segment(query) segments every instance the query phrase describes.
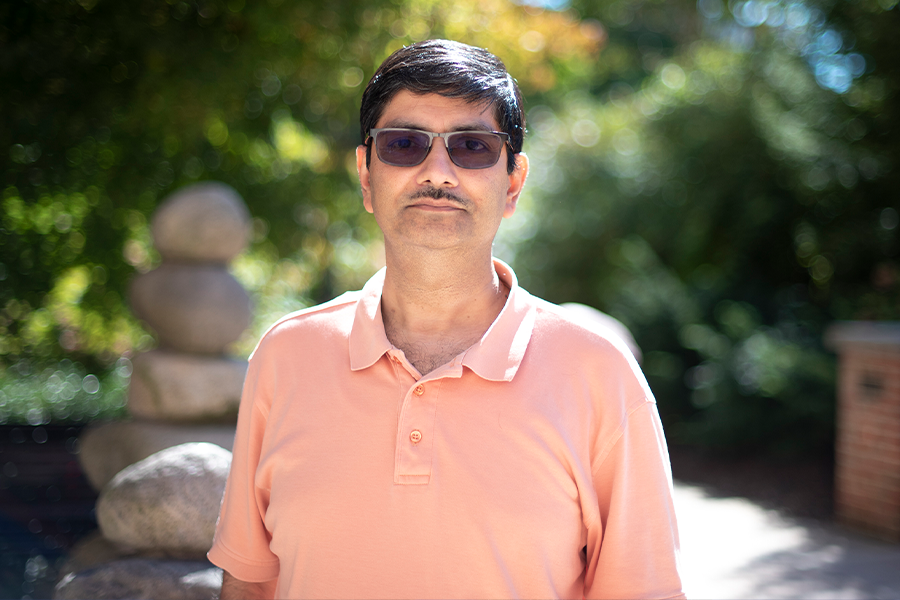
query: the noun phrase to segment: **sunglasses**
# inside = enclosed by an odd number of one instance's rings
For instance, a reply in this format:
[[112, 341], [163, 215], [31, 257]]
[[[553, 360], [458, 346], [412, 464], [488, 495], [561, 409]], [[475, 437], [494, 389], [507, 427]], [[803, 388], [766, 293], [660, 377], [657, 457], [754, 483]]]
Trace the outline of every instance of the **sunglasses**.
[[430, 152], [434, 138], [442, 138], [446, 146], [451, 161], [457, 166], [467, 169], [482, 169], [492, 167], [498, 162], [504, 143], [508, 143], [509, 135], [501, 132], [473, 131], [462, 131], [446, 133], [439, 133], [403, 128], [377, 128], [371, 129], [365, 145], [374, 139], [374, 145], [378, 158], [383, 162], [392, 166], [411, 167], [421, 164]]

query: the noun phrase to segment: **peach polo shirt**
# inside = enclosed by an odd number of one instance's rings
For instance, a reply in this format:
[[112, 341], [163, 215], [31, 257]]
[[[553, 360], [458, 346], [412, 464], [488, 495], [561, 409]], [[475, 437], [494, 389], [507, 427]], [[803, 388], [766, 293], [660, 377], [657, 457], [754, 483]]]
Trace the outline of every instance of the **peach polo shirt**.
[[634, 359], [621, 343], [578, 324], [563, 310], [520, 289], [510, 268], [497, 260], [494, 268], [511, 289], [504, 309], [480, 341], [448, 363], [423, 377], [386, 338], [380, 311], [383, 269], [362, 290], [284, 317], [265, 334], [251, 357], [239, 414], [233, 462], [209, 559], [242, 581], [277, 580], [277, 598], [554, 598], [682, 598], [677, 562], [678, 539], [667, 450], [654, 399]]

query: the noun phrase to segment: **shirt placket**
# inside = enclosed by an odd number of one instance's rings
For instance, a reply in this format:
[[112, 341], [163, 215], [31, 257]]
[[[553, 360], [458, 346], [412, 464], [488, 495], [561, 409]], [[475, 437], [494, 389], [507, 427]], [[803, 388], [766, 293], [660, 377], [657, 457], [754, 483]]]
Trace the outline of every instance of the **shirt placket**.
[[[394, 479], [394, 484], [419, 485], [429, 484], [431, 476], [435, 435], [435, 419], [438, 400], [442, 379], [433, 379], [427, 380], [423, 378], [401, 388], [403, 395], [399, 414], [396, 444]], [[402, 358], [392, 357], [396, 367], [402, 369]]]

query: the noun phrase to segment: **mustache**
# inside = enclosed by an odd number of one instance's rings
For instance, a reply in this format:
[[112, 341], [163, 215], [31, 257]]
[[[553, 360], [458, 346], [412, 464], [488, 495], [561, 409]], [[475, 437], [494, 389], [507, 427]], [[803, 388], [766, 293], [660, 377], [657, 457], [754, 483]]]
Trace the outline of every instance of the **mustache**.
[[428, 186], [413, 193], [409, 199], [428, 198], [439, 200], [449, 200], [464, 206], [468, 205], [468, 201], [463, 198], [443, 189], [431, 186]]

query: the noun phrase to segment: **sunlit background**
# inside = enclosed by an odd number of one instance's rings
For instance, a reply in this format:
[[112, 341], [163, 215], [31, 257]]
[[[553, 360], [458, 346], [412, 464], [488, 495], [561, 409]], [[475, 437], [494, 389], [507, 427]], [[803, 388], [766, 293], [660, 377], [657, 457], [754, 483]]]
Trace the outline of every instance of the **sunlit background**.
[[501, 230], [495, 253], [513, 263], [525, 288], [554, 302], [578, 301], [607, 311], [630, 327], [644, 352], [644, 366], [672, 441], [709, 447], [794, 453], [830, 451], [834, 425], [834, 357], [822, 347], [822, 329], [836, 319], [897, 319], [900, 308], [898, 250], [897, 100], [900, 22], [895, 0], [737, 1], [560, 1], [519, 4], [507, 0], [163, 1], [5, 2], [0, 9], [2, 211], [0, 220], [0, 423], [61, 424], [122, 416], [132, 352], [153, 347], [154, 339], [130, 314], [126, 302], [127, 281], [160, 261], [150, 244], [147, 219], [161, 199], [181, 186], [206, 178], [227, 182], [243, 195], [253, 215], [253, 247], [233, 265], [235, 275], [255, 295], [256, 321], [233, 353], [247, 356], [261, 331], [278, 316], [360, 286], [382, 261], [380, 234], [361, 206], [353, 152], [359, 142], [358, 103], [364, 85], [382, 59], [401, 45], [431, 37], [447, 37], [486, 47], [504, 59], [525, 94], [528, 120], [527, 152], [534, 168], [518, 213]]
[[[378, 64], [401, 45], [432, 37], [448, 37], [488, 48], [504, 60], [524, 91], [532, 172], [517, 214], [502, 227], [494, 252], [513, 264], [525, 288], [554, 302], [582, 302], [611, 314], [629, 327], [643, 350], [643, 366], [659, 404], [670, 445], [738, 456], [828, 457], [834, 446], [835, 358], [822, 344], [823, 331], [835, 320], [900, 320], [898, 88], [900, 84], [900, 20], [896, 0], [557, 0], [517, 2], [506, 0], [136, 0], [16, 0], [0, 3], [0, 419], [18, 458], [0, 457], [0, 491], [30, 468], [25, 439], [75, 455], [79, 428], [95, 420], [127, 417], [125, 394], [132, 371], [130, 357], [156, 344], [127, 309], [129, 279], [160, 264], [147, 227], [152, 211], [171, 191], [200, 180], [220, 180], [239, 190], [253, 214], [253, 245], [231, 267], [255, 299], [255, 324], [231, 350], [246, 357], [265, 327], [285, 313], [359, 287], [384, 260], [380, 232], [361, 204], [355, 169], [359, 96]], [[19, 538], [4, 533], [0, 581], [26, 597], [52, 589], [60, 553], [92, 526], [93, 497], [83, 497], [80, 521], [31, 519]], [[40, 488], [49, 503], [82, 488]], [[771, 477], [745, 471], [751, 485]]]

